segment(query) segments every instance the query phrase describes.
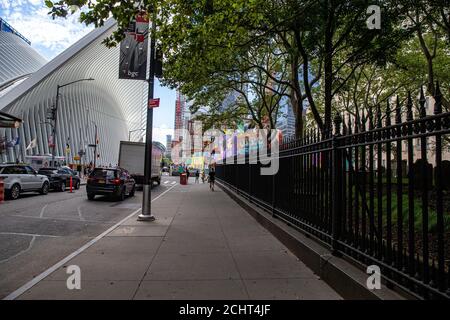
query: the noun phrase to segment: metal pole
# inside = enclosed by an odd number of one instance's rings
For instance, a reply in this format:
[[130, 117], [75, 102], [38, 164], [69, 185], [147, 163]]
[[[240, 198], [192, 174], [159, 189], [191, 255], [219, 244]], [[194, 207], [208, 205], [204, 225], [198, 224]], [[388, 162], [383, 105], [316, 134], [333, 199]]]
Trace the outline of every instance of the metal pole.
[[97, 151], [97, 145], [98, 133], [97, 126], [94, 122], [95, 128], [95, 139], [94, 156], [94, 168], [96, 167]]
[[131, 131], [129, 131], [129, 134], [128, 141], [131, 141]]
[[151, 190], [152, 182], [151, 178], [152, 158], [152, 138], [153, 116], [153, 108], [148, 108], [148, 100], [153, 99], [154, 93], [155, 60], [155, 48], [156, 40], [155, 42], [156, 26], [156, 10], [154, 7], [152, 17], [152, 24], [150, 44], [150, 69], [148, 83], [147, 115], [146, 130], [145, 157], [143, 195], [142, 212], [138, 217], [138, 221], [154, 221], [155, 219], [151, 212]]
[[55, 163], [56, 142], [56, 136], [57, 118], [58, 105], [59, 95], [60, 85], [57, 85], [56, 101], [55, 105], [54, 118], [54, 123], [53, 130], [52, 134], [53, 138], [52, 144], [53, 142], [52, 151], [52, 166], [56, 166]]

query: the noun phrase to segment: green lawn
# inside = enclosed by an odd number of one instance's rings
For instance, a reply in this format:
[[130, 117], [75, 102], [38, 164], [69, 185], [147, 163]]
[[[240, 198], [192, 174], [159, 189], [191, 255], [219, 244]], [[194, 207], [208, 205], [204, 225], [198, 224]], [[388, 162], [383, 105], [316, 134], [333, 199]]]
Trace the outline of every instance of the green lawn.
[[[416, 233], [422, 231], [423, 218], [422, 211], [422, 199], [419, 197], [414, 197], [414, 224]], [[397, 225], [398, 217], [397, 203], [398, 199], [394, 189], [393, 190], [391, 200], [391, 214], [392, 226], [394, 229]], [[437, 214], [433, 207], [428, 206], [428, 231], [432, 233], [438, 231], [436, 230], [437, 222]], [[402, 199], [402, 206], [403, 224], [404, 228], [408, 228], [409, 221], [409, 203], [407, 194], [403, 194]], [[382, 198], [382, 208], [383, 226], [387, 226], [387, 201], [388, 197], [385, 193]], [[444, 212], [444, 224], [446, 233], [450, 231], [450, 212]], [[375, 212], [375, 220], [377, 219], [378, 209], [378, 199], [375, 192], [374, 204]], [[367, 208], [370, 207], [370, 201], [369, 194], [367, 191], [366, 196]], [[362, 211], [361, 196], [359, 198], [360, 213]]]

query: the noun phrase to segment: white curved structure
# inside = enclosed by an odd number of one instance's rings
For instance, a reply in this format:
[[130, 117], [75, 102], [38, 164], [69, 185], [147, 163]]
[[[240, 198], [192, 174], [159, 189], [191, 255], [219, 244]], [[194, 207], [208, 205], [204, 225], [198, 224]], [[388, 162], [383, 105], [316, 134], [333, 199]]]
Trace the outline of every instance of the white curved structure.
[[5, 83], [17, 78], [23, 77], [36, 71], [46, 63], [46, 60], [35, 51], [30, 45], [13, 33], [7, 32], [0, 32], [0, 55], [1, 59], [0, 70], [0, 87]]
[[[57, 120], [56, 149], [56, 156], [66, 156], [69, 163], [74, 163], [73, 157], [82, 149], [87, 151], [83, 162], [87, 163], [94, 160], [93, 148], [86, 149], [86, 145], [95, 143], [95, 125], [97, 125], [99, 139], [97, 164], [101, 165], [116, 164], [118, 160], [119, 141], [128, 139], [129, 131], [142, 128], [145, 123], [146, 111], [147, 81], [119, 80], [119, 48], [109, 49], [102, 44], [102, 40], [114, 30], [115, 22], [110, 20], [101, 28], [95, 29], [0, 98], [0, 110], [23, 119], [23, 125], [18, 129], [6, 129], [7, 140], [11, 140], [17, 136], [20, 136], [20, 145], [8, 149], [0, 161], [25, 160], [25, 155], [42, 155], [51, 153], [48, 143], [53, 131], [46, 119], [49, 108], [55, 103], [57, 86], [81, 79], [94, 78], [94, 81], [81, 82], [60, 89], [59, 104]], [[132, 136], [135, 141], [145, 134], [141, 131], [135, 131]], [[30, 150], [26, 150], [30, 142], [36, 138], [36, 147]], [[70, 145], [70, 151], [66, 154], [66, 144]], [[0, 59], [0, 66], [4, 62]], [[3, 137], [5, 132], [0, 131]]]

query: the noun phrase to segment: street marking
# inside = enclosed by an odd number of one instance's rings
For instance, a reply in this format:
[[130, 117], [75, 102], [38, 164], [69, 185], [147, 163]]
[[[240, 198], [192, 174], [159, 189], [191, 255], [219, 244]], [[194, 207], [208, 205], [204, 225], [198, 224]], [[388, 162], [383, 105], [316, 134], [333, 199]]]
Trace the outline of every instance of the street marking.
[[0, 264], [8, 261], [30, 250], [35, 242], [36, 236], [32, 236], [32, 238], [27, 248], [10, 257], [3, 260], [0, 260]]
[[79, 205], [77, 208], [77, 212], [79, 217], [81, 221], [85, 221], [84, 217], [82, 215], [81, 208]]
[[[138, 209], [102, 233], [98, 236], [81, 247], [58, 262], [54, 265], [31, 280], [27, 283], [10, 294], [2, 300], [14, 300], [21, 295], [61, 267], [69, 261], [84, 251], [103, 238], [127, 220], [137, 214], [142, 209]], [[176, 186], [175, 184], [151, 201], [152, 203], [164, 195]]]
[[173, 180], [171, 184], [174, 185], [177, 183], [174, 181]]
[[0, 232], [0, 234], [9, 235], [20, 235], [24, 236], [41, 237], [47, 237], [54, 238], [58, 238], [61, 236], [50, 235], [34, 234], [24, 233], [6, 232]]
[[[76, 222], [80, 222], [80, 220], [78, 219], [65, 218], [57, 217], [59, 218], [53, 217], [41, 217], [43, 218], [30, 216], [22, 215], [11, 215], [14, 217], [18, 217], [32, 219], [53, 220], [51, 221], [65, 221]], [[98, 223], [105, 223], [105, 221], [99, 220], [83, 220], [83, 222]]]
[[164, 184], [168, 184], [169, 182], [170, 181], [165, 181]]
[[41, 209], [40, 216], [38, 217], [42, 218], [46, 209], [48, 206], [48, 204], [47, 204]]

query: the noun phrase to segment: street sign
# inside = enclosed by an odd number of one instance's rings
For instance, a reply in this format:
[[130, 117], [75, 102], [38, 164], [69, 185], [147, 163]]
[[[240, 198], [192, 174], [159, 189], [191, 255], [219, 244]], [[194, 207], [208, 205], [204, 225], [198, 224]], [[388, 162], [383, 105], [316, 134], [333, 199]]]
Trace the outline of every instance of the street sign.
[[149, 108], [154, 108], [159, 107], [160, 102], [160, 98], [155, 98], [157, 99], [150, 99], [148, 105]]

